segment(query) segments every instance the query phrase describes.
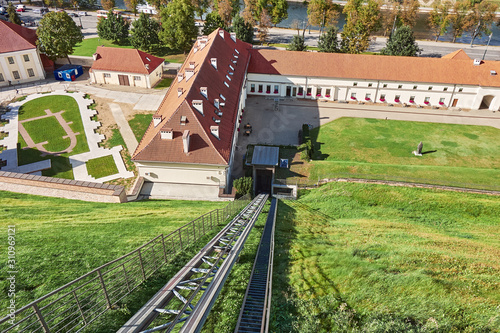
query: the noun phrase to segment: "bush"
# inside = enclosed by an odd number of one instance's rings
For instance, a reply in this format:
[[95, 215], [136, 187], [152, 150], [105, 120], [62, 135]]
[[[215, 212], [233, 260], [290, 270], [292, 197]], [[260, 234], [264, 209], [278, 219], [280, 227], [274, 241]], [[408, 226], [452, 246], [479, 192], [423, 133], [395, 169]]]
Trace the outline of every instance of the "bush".
[[312, 141], [310, 137], [310, 132], [309, 125], [307, 124], [303, 124], [301, 134], [302, 132], [302, 143], [299, 149], [303, 150], [301, 154], [301, 159], [306, 160], [311, 160], [313, 156], [313, 146]]
[[252, 194], [253, 185], [253, 181], [252, 177], [242, 177], [234, 180], [233, 185], [236, 188], [238, 195], [242, 196], [248, 194]]

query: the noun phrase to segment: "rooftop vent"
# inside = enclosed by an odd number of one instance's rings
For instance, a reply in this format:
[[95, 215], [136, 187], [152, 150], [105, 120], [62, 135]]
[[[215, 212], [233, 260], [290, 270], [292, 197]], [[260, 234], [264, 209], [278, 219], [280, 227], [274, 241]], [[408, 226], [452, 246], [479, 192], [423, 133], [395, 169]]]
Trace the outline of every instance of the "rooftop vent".
[[219, 106], [219, 99], [214, 99], [214, 105], [218, 110]]
[[235, 43], [236, 41], [236, 33], [232, 32], [230, 34], [231, 38]]
[[234, 68], [230, 63], [229, 67], [233, 72], [234, 70]]
[[212, 66], [216, 69], [217, 69], [217, 58], [211, 58], [210, 61]]
[[482, 63], [481, 59], [474, 59], [473, 64], [476, 66], [480, 65]]
[[240, 53], [235, 47], [234, 51], [238, 54], [240, 54]]
[[182, 73], [178, 73], [177, 76], [178, 82], [181, 82], [183, 80], [184, 74]]
[[196, 53], [198, 50], [198, 48], [196, 47], [193, 48], [193, 53]]
[[226, 99], [221, 93], [220, 95], [221, 99], [225, 101]]
[[187, 117], [185, 116], [181, 116], [180, 120], [180, 124], [182, 125], [186, 125], [187, 121]]
[[193, 61], [189, 62], [189, 67], [190, 69], [194, 69], [195, 67], [195, 63], [196, 62]]
[[224, 40], [224, 30], [220, 29], [222, 30], [219, 30], [219, 34], [221, 38], [222, 37]]
[[183, 89], [182, 88], [179, 88], [177, 89], [178, 95], [179, 98], [182, 94], [183, 92]]
[[153, 116], [153, 123], [154, 127], [156, 127], [160, 124], [161, 120], [161, 116]]
[[216, 117], [212, 117], [213, 121], [217, 124], [218, 124], [222, 121], [219, 119], [214, 118]]
[[211, 126], [210, 128], [211, 134], [215, 136], [218, 140], [219, 138], [219, 126]]
[[173, 132], [172, 128], [165, 128], [160, 131], [160, 135], [161, 139], [166, 140], [172, 140], [173, 138]]
[[94, 53], [93, 55], [93, 59], [94, 61], [98, 59], [99, 58], [100, 58], [99, 54], [98, 53]]
[[201, 95], [205, 96], [204, 97], [208, 99], [208, 92], [207, 87], [201, 87], [200, 90]]
[[490, 75], [497, 75], [497, 72], [494, 70], [490, 70]]
[[147, 61], [148, 60], [150, 62], [152, 61], [148, 58], [150, 57], [145, 57]]
[[224, 84], [229, 88], [229, 84], [225, 81], [224, 80]]

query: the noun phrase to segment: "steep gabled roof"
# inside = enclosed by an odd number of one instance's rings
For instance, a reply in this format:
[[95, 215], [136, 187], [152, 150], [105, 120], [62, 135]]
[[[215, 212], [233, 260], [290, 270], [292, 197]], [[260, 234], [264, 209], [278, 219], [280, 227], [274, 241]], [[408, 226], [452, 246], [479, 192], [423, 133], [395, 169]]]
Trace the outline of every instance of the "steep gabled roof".
[[367, 80], [379, 80], [409, 82], [436, 83], [485, 86], [490, 87], [500, 87], [500, 75], [491, 75], [491, 70], [500, 73], [500, 61], [484, 61], [479, 65], [474, 65], [473, 60], [464, 58], [463, 54], [458, 52], [455, 56], [439, 58], [365, 55], [355, 54], [325, 53], [313, 52], [285, 51], [262, 49], [252, 49], [251, 53], [252, 59], [247, 73], [306, 76], [311, 77], [322, 77]]
[[453, 52], [442, 57], [444, 59], [448, 59], [465, 60], [471, 60], [471, 59], [463, 49], [459, 49], [459, 50]]
[[94, 62], [91, 68], [93, 70], [103, 70], [119, 72], [145, 74], [149, 74], [164, 62], [165, 59], [157, 57], [136, 49], [128, 49], [100, 46], [98, 46], [96, 50], [97, 59]]
[[[133, 155], [133, 160], [225, 165], [229, 162], [241, 90], [246, 74], [251, 46], [237, 39], [233, 40], [227, 31], [219, 29], [209, 35], [198, 39], [178, 73], [182, 75], [182, 80], [175, 79], [154, 116], [161, 119], [156, 127], [151, 123]], [[189, 130], [191, 135], [190, 152], [185, 154], [182, 147], [182, 134], [185, 129]], [[160, 139], [161, 129], [172, 129], [175, 137], [171, 140]], [[193, 106], [193, 101], [202, 101], [203, 114]], [[211, 133], [211, 126], [218, 126], [218, 138]], [[187, 125], [180, 125], [180, 116], [187, 116]], [[201, 88], [207, 88], [207, 97], [201, 94]], [[225, 103], [217, 109], [214, 100], [218, 99], [220, 104]], [[216, 62], [216, 69], [211, 61]], [[222, 112], [221, 117], [217, 112]]]
[[36, 48], [36, 42], [37, 38], [36, 31], [22, 26], [1, 20], [0, 21], [0, 53], [12, 52]]

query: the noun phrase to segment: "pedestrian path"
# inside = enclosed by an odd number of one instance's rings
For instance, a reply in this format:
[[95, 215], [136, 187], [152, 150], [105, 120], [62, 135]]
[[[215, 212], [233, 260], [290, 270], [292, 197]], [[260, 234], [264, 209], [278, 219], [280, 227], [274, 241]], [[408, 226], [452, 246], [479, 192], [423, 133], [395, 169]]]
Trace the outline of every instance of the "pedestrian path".
[[121, 108], [118, 104], [114, 103], [109, 103], [110, 108], [116, 123], [128, 149], [132, 153], [135, 151], [138, 145], [138, 142], [132, 130], [123, 113]]

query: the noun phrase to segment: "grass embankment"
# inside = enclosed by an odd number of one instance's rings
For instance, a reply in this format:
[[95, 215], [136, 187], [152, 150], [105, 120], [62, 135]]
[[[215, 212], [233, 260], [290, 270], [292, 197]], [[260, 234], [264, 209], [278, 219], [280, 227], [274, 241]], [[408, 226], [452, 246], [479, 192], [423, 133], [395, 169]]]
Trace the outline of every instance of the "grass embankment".
[[152, 113], [150, 114], [136, 114], [130, 121], [129, 119], [129, 124], [138, 142], [140, 142], [147, 129], [150, 124], [151, 123], [153, 114]]
[[278, 209], [278, 220], [276, 228], [275, 263], [273, 287], [272, 332], [497, 332], [500, 325], [500, 238], [500, 197], [364, 184], [332, 183], [306, 193], [299, 200], [281, 202]]
[[[34, 148], [22, 149], [28, 146], [19, 133], [18, 143], [18, 157], [19, 165], [27, 164], [51, 158], [52, 168], [42, 172], [44, 176], [51, 176], [63, 178], [73, 179], [73, 175], [72, 168], [68, 160], [68, 156], [90, 151], [88, 145], [77, 102], [70, 96], [53, 96], [44, 96], [28, 102], [21, 106], [19, 110], [19, 121], [46, 115], [45, 110], [49, 110], [53, 113], [64, 111], [62, 114], [63, 119], [67, 122], [74, 133], [80, 133], [76, 135], [77, 143], [72, 152], [62, 154], [58, 156], [41, 156], [41, 152]], [[49, 117], [22, 123], [33, 140], [37, 143], [48, 141], [45, 147], [48, 151], [57, 152], [68, 148], [70, 142], [69, 138], [62, 138], [66, 133], [55, 117]]]
[[[222, 202], [182, 201], [147, 201], [118, 204], [93, 203], [78, 201], [34, 196], [0, 191], [0, 228], [5, 231], [8, 225], [16, 225], [16, 259], [19, 272], [16, 277], [16, 307], [19, 308], [57, 288], [94, 269], [135, 249], [161, 233], [168, 234], [193, 219], [211, 210], [224, 207], [227, 203]], [[7, 280], [1, 280], [0, 287], [3, 291], [7, 288]], [[0, 303], [5, 309], [7, 298], [2, 298]]]
[[[128, 41], [123, 44], [116, 44], [109, 40], [102, 39], [98, 38], [86, 38], [80, 43], [75, 46], [74, 51], [72, 55], [78, 56], [82, 56], [91, 57], [95, 53], [98, 46], [114, 47], [121, 48], [127, 48], [132, 49], [133, 47]], [[167, 61], [173, 63], [183, 63], [187, 55], [176, 52], [166, 47], [162, 47], [157, 51], [151, 53], [154, 55], [163, 58]]]
[[90, 175], [97, 179], [108, 176], [113, 175], [119, 173], [115, 163], [112, 155], [107, 156], [99, 157], [100, 158], [91, 159], [86, 162], [86, 166], [89, 174]]
[[[497, 157], [500, 153], [500, 146], [497, 142], [500, 131], [494, 127], [416, 122], [355, 118], [341, 118], [311, 130], [311, 136], [316, 145], [313, 160], [306, 168], [304, 164], [292, 165], [290, 177], [296, 167], [298, 176], [302, 175], [312, 179], [344, 177], [393, 180], [487, 189], [500, 190], [500, 161]], [[418, 157], [412, 154], [421, 140], [423, 144], [423, 156]]]

